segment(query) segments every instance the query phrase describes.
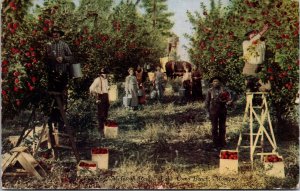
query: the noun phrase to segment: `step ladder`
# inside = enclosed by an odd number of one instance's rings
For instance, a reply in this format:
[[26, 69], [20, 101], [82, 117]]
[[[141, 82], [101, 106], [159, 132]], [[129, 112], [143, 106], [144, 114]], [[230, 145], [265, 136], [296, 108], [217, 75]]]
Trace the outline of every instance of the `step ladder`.
[[[246, 92], [246, 106], [243, 119], [242, 127], [241, 127], [237, 146], [237, 150], [241, 150], [242, 148], [249, 149], [250, 159], [251, 163], [251, 167], [253, 170], [253, 162], [255, 154], [261, 156], [261, 161], [265, 155], [273, 154], [277, 154], [277, 145], [274, 134], [267, 102], [267, 97], [268, 93], [264, 92]], [[264, 136], [272, 148], [272, 152], [265, 152], [264, 147]], [[249, 145], [242, 145], [242, 142], [246, 141], [242, 138], [245, 136], [249, 136]], [[249, 133], [244, 133], [243, 127], [249, 127]], [[256, 105], [254, 99], [259, 99], [260, 104]], [[260, 148], [262, 152], [256, 153], [255, 152], [257, 148]], [[258, 130], [254, 127], [256, 123], [258, 126]], [[258, 143], [260, 138], [260, 144]]]
[[4, 176], [9, 176], [30, 175], [34, 175], [36, 178], [40, 179], [44, 179], [42, 178], [47, 175], [45, 171], [42, 167], [27, 150], [27, 147], [15, 147], [9, 152], [11, 153], [5, 153], [2, 157], [2, 172]]
[[[70, 126], [67, 119], [65, 110], [63, 102], [63, 93], [61, 92], [49, 92], [49, 95], [53, 98], [51, 106], [51, 109], [55, 108], [54, 107], [54, 103], [56, 103], [58, 107], [59, 111], [64, 123], [64, 127], [66, 131], [66, 133], [62, 133], [58, 132], [54, 129], [53, 128], [52, 124], [48, 126], [49, 130], [49, 134], [51, 147], [53, 150], [54, 158], [57, 159], [58, 157], [59, 149], [72, 149], [73, 152], [78, 163], [80, 161], [80, 157], [76, 147], [75, 139], [73, 135], [74, 134], [73, 130]], [[68, 144], [59, 144], [61, 139], [61, 137], [63, 137], [62, 139], [67, 139]]]

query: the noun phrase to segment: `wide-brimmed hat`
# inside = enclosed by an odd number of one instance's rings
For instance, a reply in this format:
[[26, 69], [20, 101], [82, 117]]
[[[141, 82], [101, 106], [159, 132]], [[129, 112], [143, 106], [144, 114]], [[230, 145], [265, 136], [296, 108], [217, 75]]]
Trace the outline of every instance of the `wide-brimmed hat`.
[[53, 26], [49, 34], [49, 36], [51, 36], [52, 38], [53, 34], [54, 32], [55, 34], [55, 32], [60, 34], [60, 36], [63, 36], [65, 33], [57, 26]]
[[100, 74], [108, 74], [109, 73], [108, 68], [104, 67], [102, 69], [101, 67]]
[[215, 76], [211, 78], [209, 82], [211, 83], [216, 79], [220, 81], [221, 83], [222, 79], [222, 78], [218, 76]]

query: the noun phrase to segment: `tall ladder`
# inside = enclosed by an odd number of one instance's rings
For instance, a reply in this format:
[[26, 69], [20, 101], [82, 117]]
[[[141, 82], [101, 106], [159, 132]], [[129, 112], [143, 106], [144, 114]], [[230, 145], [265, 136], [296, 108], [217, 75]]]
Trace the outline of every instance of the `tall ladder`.
[[[78, 152], [76, 146], [75, 140], [73, 134], [74, 133], [68, 122], [65, 111], [62, 98], [63, 93], [61, 92], [49, 92], [49, 95], [53, 98], [51, 106], [53, 108], [55, 101], [60, 111], [60, 113], [64, 123], [64, 127], [66, 130], [67, 134], [64, 135], [67, 135], [69, 139], [71, 144], [70, 147], [74, 153], [75, 157], [78, 163], [80, 161], [80, 157]], [[60, 146], [55, 145], [54, 130], [52, 125], [50, 126], [49, 127], [49, 132], [51, 148], [53, 149], [54, 153], [54, 157], [57, 158], [58, 152], [58, 147]], [[65, 148], [67, 147], [63, 147], [61, 148]]]
[[[251, 164], [253, 170], [253, 162], [256, 148], [261, 148], [261, 152], [256, 154], [261, 156], [262, 160], [264, 155], [277, 154], [276, 149], [277, 151], [277, 146], [272, 125], [269, 111], [267, 101], [267, 94], [269, 93], [263, 92], [246, 92], [246, 106], [244, 115], [243, 120], [243, 124], [240, 131], [237, 147], [237, 151], [241, 148], [249, 148]], [[267, 140], [272, 147], [272, 152], [264, 152], [264, 136], [266, 136]], [[242, 143], [243, 135], [250, 135], [250, 145], [241, 145]], [[253, 104], [254, 99], [258, 98], [262, 101], [260, 105]], [[249, 133], [243, 133], [243, 127], [249, 125]], [[259, 126], [257, 132], [254, 127], [255, 122], [257, 122]], [[261, 145], [258, 145], [259, 137], [260, 139]]]

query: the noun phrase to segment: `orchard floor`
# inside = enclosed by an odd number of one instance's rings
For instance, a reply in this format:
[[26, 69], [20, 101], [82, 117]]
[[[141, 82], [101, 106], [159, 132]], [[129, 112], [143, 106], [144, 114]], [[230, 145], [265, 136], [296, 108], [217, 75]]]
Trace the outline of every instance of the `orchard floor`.
[[[277, 178], [266, 176], [264, 172], [262, 163], [259, 157], [255, 157], [253, 171], [249, 166], [247, 158], [247, 152], [240, 152], [238, 156], [245, 161], [239, 161], [240, 166], [238, 175], [219, 175], [219, 151], [213, 149], [210, 134], [211, 123], [207, 120], [203, 102], [198, 101], [180, 104], [177, 97], [168, 97], [161, 103], [152, 100], [140, 110], [135, 111], [127, 110], [118, 103], [112, 105], [108, 118], [119, 123], [119, 135], [117, 139], [100, 138], [95, 123], [94, 128], [82, 129], [76, 132], [77, 144], [81, 159], [91, 160], [90, 150], [94, 147], [105, 147], [109, 149], [109, 170], [98, 171], [96, 175], [88, 177], [80, 177], [76, 175], [76, 161], [71, 151], [61, 150], [59, 160], [52, 160], [37, 156], [37, 160], [42, 162], [48, 175], [42, 180], [38, 180], [34, 177], [2, 177], [3, 188], [10, 189], [110, 189], [268, 189], [283, 188], [287, 189], [298, 188], [299, 172], [299, 156], [298, 134], [298, 126], [292, 124], [286, 128], [288, 133], [280, 136], [275, 132], [279, 149], [279, 153], [284, 159], [286, 179]], [[235, 149], [243, 116], [244, 102], [238, 102], [236, 108], [228, 112], [227, 127], [227, 145], [225, 149]], [[7, 142], [7, 137], [20, 131], [20, 124], [2, 126], [2, 154], [8, 151], [11, 147]]]

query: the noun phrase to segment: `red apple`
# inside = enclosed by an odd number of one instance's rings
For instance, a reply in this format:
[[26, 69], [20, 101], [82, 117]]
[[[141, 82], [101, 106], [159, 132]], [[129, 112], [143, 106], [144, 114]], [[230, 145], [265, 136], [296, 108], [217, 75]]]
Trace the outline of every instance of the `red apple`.
[[3, 96], [7, 95], [7, 92], [5, 90], [2, 90], [2, 95], [5, 95]]
[[13, 23], [8, 23], [7, 27], [10, 29], [13, 28]]
[[43, 31], [46, 32], [50, 29], [47, 27], [43, 27]]
[[6, 66], [8, 63], [8, 61], [7, 60], [3, 60], [2, 62], [2, 66]]
[[17, 106], [20, 106], [21, 105], [21, 101], [18, 99], [15, 100]]
[[32, 75], [31, 80], [34, 84], [37, 80], [38, 79], [34, 76], [33, 77]]
[[17, 29], [19, 27], [19, 23], [14, 23], [13, 25], [13, 29]]
[[20, 39], [20, 44], [21, 46], [26, 44], [26, 40], [22, 39], [21, 41]]
[[18, 77], [20, 74], [20, 72], [16, 71], [12, 74], [16, 77]]

